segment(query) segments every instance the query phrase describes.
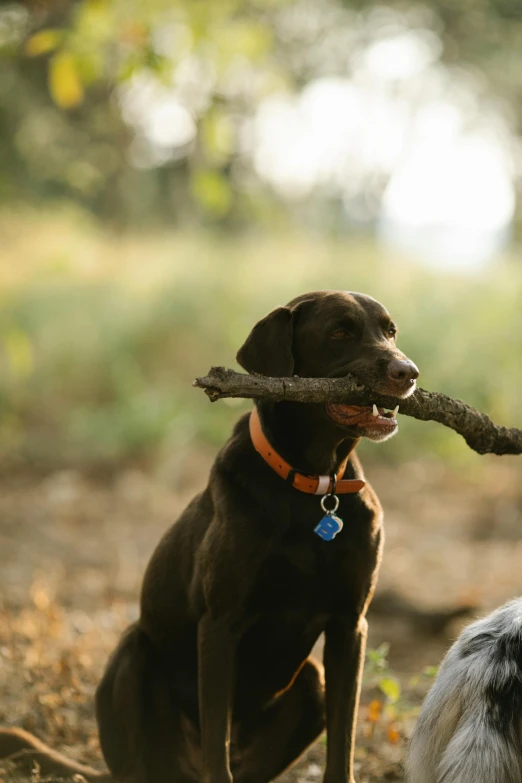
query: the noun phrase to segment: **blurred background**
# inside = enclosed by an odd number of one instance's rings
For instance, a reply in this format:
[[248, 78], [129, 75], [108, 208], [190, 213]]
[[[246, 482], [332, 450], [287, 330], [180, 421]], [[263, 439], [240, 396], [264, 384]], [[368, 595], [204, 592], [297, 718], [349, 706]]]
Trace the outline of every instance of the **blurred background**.
[[[91, 760], [99, 757], [92, 715], [92, 690], [117, 635], [135, 614], [143, 567], [160, 535], [191, 495], [203, 486], [213, 455], [248, 402], [224, 401], [212, 405], [190, 382], [213, 364], [235, 366], [234, 356], [254, 322], [272, 308], [309, 289], [330, 288], [363, 291], [384, 302], [400, 326], [399, 347], [421, 367], [421, 386], [462, 398], [507, 426], [522, 426], [519, 402], [522, 373], [521, 177], [522, 173], [522, 10], [518, 0], [444, 0], [384, 2], [341, 0], [40, 0], [23, 2], [0, 2], [0, 545], [4, 679], [0, 702], [0, 720], [25, 726]], [[520, 592], [522, 499], [519, 458], [478, 457], [449, 429], [402, 417], [398, 436], [386, 444], [362, 444], [363, 463], [385, 506], [388, 538], [380, 588], [382, 612], [372, 621], [373, 647], [359, 761], [361, 781], [382, 779], [384, 766], [399, 781], [403, 740], [428, 675], [458, 628], [421, 614], [471, 605], [488, 610]], [[320, 754], [294, 780], [313, 780]]]

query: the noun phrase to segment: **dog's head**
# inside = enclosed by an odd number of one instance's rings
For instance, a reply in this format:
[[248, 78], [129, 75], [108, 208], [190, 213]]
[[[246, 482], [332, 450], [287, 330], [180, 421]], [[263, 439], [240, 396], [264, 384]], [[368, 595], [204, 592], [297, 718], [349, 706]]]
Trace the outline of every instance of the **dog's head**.
[[[396, 346], [397, 328], [386, 309], [372, 297], [363, 294], [335, 291], [318, 291], [299, 296], [283, 307], [278, 307], [256, 324], [237, 355], [237, 361], [247, 371], [275, 377], [342, 377], [352, 372], [372, 392], [404, 399], [413, 392], [419, 372], [417, 368]], [[346, 432], [347, 436], [359, 437], [363, 436], [377, 441], [390, 437], [398, 429], [395, 416], [380, 409], [376, 417], [374, 407], [329, 404], [315, 409], [314, 415], [325, 416]]]

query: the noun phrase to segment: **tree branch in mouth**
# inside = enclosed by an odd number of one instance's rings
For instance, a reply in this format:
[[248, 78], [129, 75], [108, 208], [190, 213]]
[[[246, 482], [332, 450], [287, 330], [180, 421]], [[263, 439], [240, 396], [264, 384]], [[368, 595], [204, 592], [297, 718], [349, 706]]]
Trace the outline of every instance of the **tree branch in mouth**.
[[488, 416], [463, 402], [438, 392], [432, 392], [419, 388], [405, 399], [379, 395], [366, 388], [354, 375], [348, 375], [342, 378], [274, 378], [260, 375], [239, 373], [223, 367], [212, 367], [207, 375], [195, 379], [193, 386], [203, 389], [212, 402], [225, 397], [261, 399], [276, 401], [291, 401], [305, 403], [336, 403], [358, 406], [375, 406], [392, 410], [399, 404], [400, 413], [424, 421], [435, 421], [453, 430], [462, 436], [469, 447], [480, 454], [492, 453], [497, 455], [522, 454], [522, 430], [494, 424]]

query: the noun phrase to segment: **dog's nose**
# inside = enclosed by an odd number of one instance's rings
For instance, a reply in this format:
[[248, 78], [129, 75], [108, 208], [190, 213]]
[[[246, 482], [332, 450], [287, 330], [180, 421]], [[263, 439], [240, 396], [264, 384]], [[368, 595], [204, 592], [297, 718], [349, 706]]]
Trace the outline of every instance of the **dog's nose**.
[[414, 363], [408, 360], [392, 359], [388, 366], [387, 372], [390, 379], [403, 386], [412, 384], [414, 380], [418, 378], [419, 374], [419, 370]]

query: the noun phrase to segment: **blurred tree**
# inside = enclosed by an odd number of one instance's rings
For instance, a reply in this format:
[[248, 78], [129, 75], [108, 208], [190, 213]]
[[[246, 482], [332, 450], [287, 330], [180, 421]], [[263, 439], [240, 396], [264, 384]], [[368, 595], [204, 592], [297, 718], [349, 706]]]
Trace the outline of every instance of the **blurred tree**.
[[[483, 78], [483, 94], [503, 103], [519, 130], [522, 124], [522, 8], [517, 0], [430, 0], [429, 4], [390, 0], [387, 6], [355, 0], [315, 2], [280, 0], [90, 0], [31, 0], [0, 3], [0, 200], [9, 201], [57, 198], [75, 200], [96, 214], [117, 224], [197, 218], [231, 227], [273, 208], [248, 164], [248, 119], [264, 97], [277, 90], [300, 87], [321, 74], [350, 74], [351, 62], [375, 36], [383, 35], [400, 17], [405, 27], [429, 30], [442, 40], [441, 57], [453, 66], [473, 67]], [[388, 7], [396, 11], [395, 22], [386, 16]]]

